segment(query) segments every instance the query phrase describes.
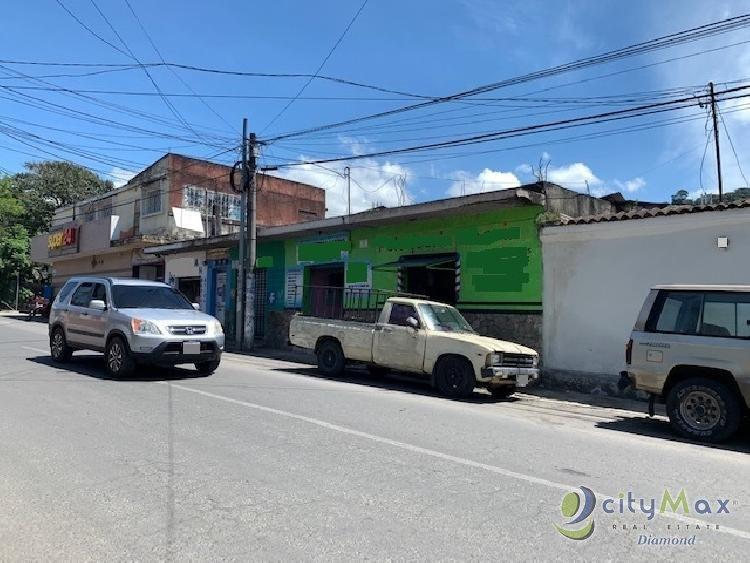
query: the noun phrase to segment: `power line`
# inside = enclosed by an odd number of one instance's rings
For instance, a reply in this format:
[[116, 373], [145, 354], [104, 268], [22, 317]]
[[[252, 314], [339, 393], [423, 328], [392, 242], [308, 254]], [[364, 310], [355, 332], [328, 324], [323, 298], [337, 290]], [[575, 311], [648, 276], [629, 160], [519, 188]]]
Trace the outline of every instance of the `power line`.
[[[195, 135], [199, 139], [203, 140], [200, 134], [195, 131], [171, 102], [162, 94], [161, 89], [156, 81], [146, 67], [142, 65], [141, 61], [130, 48], [108, 18], [99, 7], [95, 0], [90, 0], [91, 3], [102, 18], [121, 43], [127, 52], [126, 55], [137, 63], [142, 69], [145, 74], [164, 103], [177, 120], [189, 131]], [[105, 43], [112, 46], [110, 42]], [[101, 38], [97, 34], [96, 38]], [[118, 52], [123, 52], [119, 48]], [[87, 26], [85, 29], [90, 30]], [[61, 0], [57, 0], [59, 4]]]
[[[201, 96], [195, 93], [191, 86], [170, 66], [166, 66], [170, 73], [178, 79], [193, 95], [197, 96], [204, 106], [225, 124], [226, 124], [230, 131], [234, 131], [234, 127], [222, 116]], [[166, 63], [165, 60], [153, 39], [146, 29], [144, 25], [131, 4], [129, 0], [124, 0], [125, 3], [158, 57], [162, 63]]]
[[734, 17], [685, 30], [579, 60], [497, 82], [480, 86], [472, 89], [394, 109], [302, 130], [276, 136], [265, 140], [270, 142], [313, 132], [321, 131], [364, 121], [385, 117], [415, 110], [434, 105], [462, 99], [506, 87], [516, 85], [594, 66], [690, 42], [750, 26], [750, 13]]
[[[593, 115], [572, 118], [476, 135], [439, 142], [349, 156], [288, 164], [283, 166], [293, 166], [313, 162], [320, 164], [384, 156], [429, 150], [453, 146], [482, 143], [489, 141], [515, 137], [542, 131], [556, 130], [641, 116], [687, 108], [695, 103], [695, 96], [689, 96], [684, 98], [643, 105], [625, 109], [605, 112]], [[722, 91], [716, 94], [725, 94], [747, 90], [750, 86], [742, 86]]]
[[724, 130], [728, 140], [739, 170], [742, 178], [745, 183], [745, 187], [750, 187], [750, 184], [747, 179], [744, 173], [736, 150], [727, 126], [722, 114], [717, 107], [717, 112], [720, 119], [724, 127]]
[[306, 81], [296, 94], [266, 125], [261, 132], [261, 134], [277, 121], [286, 111], [299, 97], [306, 89], [322, 69], [338, 47], [367, 4], [368, 0], [364, 0], [339, 37], [317, 68], [313, 75]]
[[[293, 73], [275, 73], [232, 70], [169, 62], [141, 63], [148, 68], [169, 67], [197, 72], [239, 77], [262, 78], [297, 79], [301, 78], [326, 81], [338, 84], [360, 88], [412, 98], [423, 99], [433, 99], [434, 96], [413, 93], [387, 88], [381, 86], [354, 81], [332, 76], [317, 74]], [[0, 59], [0, 63], [23, 66], [38, 66], [92, 68], [100, 68], [120, 70], [133, 70], [140, 69], [139, 65], [116, 63], [80, 63]]]

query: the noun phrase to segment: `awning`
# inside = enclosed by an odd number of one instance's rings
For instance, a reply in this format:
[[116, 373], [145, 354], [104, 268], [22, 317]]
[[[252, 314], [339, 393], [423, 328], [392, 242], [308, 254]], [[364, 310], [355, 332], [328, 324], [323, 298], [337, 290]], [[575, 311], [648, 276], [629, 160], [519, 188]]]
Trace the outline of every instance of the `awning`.
[[385, 263], [373, 267], [372, 270], [381, 271], [396, 271], [402, 268], [424, 267], [434, 269], [441, 269], [440, 267], [447, 269], [454, 269], [447, 266], [454, 264], [457, 258], [455, 255], [428, 256], [420, 255], [414, 255], [412, 256], [402, 256], [399, 260]]

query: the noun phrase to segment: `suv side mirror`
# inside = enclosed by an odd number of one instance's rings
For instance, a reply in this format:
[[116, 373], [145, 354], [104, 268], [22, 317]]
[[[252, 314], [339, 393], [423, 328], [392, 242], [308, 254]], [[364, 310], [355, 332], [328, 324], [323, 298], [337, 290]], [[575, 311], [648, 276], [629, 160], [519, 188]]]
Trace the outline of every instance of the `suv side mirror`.
[[106, 305], [104, 301], [102, 300], [94, 299], [89, 302], [89, 308], [101, 311], [106, 310]]
[[200, 310], [200, 304], [198, 303], [192, 303], [192, 305], [193, 309], [198, 310]]
[[406, 324], [410, 327], [416, 330], [418, 330], [420, 326], [420, 325], [419, 321], [412, 316], [408, 316], [406, 320]]

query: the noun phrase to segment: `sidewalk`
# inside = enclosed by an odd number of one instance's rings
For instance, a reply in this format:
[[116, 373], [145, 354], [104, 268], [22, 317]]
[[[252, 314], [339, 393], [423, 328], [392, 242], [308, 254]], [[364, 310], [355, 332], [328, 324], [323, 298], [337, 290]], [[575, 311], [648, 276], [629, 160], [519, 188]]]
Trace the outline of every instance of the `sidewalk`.
[[[641, 413], [646, 413], [648, 409], [648, 403], [641, 400], [614, 396], [591, 394], [569, 390], [547, 387], [540, 385], [536, 385], [522, 389], [521, 394], [536, 397], [561, 401], [586, 406], [617, 409]], [[254, 349], [250, 352], [227, 352], [233, 354], [259, 357], [310, 365], [316, 365], [316, 358], [315, 354], [307, 350], [291, 348], [283, 350], [259, 347]], [[665, 416], [664, 405], [656, 404], [656, 415]]]

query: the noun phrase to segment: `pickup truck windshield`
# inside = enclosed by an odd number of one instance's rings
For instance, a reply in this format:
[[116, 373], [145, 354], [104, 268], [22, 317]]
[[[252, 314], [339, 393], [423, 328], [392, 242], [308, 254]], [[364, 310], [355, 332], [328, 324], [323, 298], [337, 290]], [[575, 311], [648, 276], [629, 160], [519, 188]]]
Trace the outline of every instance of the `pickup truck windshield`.
[[113, 304], [115, 308], [121, 309], [142, 308], [167, 309], [193, 309], [192, 304], [179, 292], [173, 288], [158, 286], [114, 285], [112, 289]]
[[437, 331], [475, 333], [469, 324], [455, 308], [449, 306], [429, 304], [420, 304], [419, 309], [422, 319], [429, 329]]

